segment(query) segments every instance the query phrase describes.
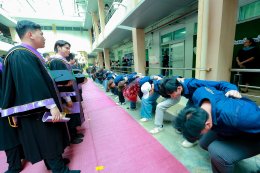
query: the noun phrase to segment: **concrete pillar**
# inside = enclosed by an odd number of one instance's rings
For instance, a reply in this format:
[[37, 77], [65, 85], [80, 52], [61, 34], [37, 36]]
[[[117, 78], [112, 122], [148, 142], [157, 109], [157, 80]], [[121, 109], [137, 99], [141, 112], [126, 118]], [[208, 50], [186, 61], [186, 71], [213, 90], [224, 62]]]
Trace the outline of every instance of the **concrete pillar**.
[[145, 72], [146, 61], [145, 56], [145, 36], [144, 29], [138, 29], [134, 28], [132, 31], [133, 44], [134, 58], [134, 62], [135, 72], [142, 73], [144, 76]]
[[92, 12], [92, 17], [93, 29], [94, 33], [95, 41], [98, 40], [99, 33], [98, 24], [98, 18], [96, 13], [94, 12]]
[[93, 46], [93, 40], [92, 36], [91, 29], [88, 30], [89, 36], [89, 41], [90, 49], [92, 52]]
[[208, 72], [202, 71], [196, 71], [196, 78], [202, 79], [215, 80], [223, 80], [230, 81], [230, 70], [232, 63], [233, 50], [234, 44], [234, 40], [236, 24], [236, 18], [238, 6], [238, 0], [203, 0], [199, 0], [198, 21], [197, 49], [196, 68], [212, 68], [212, 71]]
[[57, 40], [57, 32], [56, 25], [54, 24], [52, 24], [52, 30], [54, 38], [52, 39]]
[[104, 54], [105, 68], [105, 69], [110, 70], [111, 68], [110, 64], [110, 60], [109, 49], [105, 48], [103, 52]]
[[102, 54], [102, 52], [98, 52], [98, 64], [99, 68], [104, 68], [103, 63], [104, 65], [104, 60]]
[[98, 5], [99, 17], [100, 21], [101, 33], [104, 33], [105, 24], [105, 20], [104, 7], [104, 1], [102, 0], [98, 0]]
[[11, 37], [13, 41], [20, 42], [20, 39], [15, 29], [16, 28], [10, 27], [9, 28], [9, 32], [10, 30]]

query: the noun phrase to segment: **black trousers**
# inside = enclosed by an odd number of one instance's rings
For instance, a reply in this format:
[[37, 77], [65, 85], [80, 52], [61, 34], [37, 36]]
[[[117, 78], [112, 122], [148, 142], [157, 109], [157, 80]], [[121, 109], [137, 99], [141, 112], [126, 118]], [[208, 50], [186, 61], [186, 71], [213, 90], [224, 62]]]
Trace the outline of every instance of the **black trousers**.
[[124, 99], [123, 92], [122, 91], [118, 91], [119, 102], [122, 103], [126, 102], [125, 101], [125, 97]]
[[21, 159], [25, 158], [24, 157], [23, 151], [21, 145], [19, 145], [15, 147], [7, 150], [5, 150], [5, 152], [7, 159], [7, 163], [9, 164], [8, 169], [6, 172], [7, 173], [19, 173], [22, 169]]
[[255, 135], [249, 134], [245, 134], [237, 136], [229, 137], [224, 137], [219, 135], [215, 132], [213, 131], [209, 131], [209, 132], [201, 137], [200, 142], [200, 146], [204, 149], [208, 151], [210, 156], [212, 168], [213, 173], [233, 173], [234, 171], [235, 164], [244, 159], [252, 157], [258, 154], [260, 154], [260, 134]]

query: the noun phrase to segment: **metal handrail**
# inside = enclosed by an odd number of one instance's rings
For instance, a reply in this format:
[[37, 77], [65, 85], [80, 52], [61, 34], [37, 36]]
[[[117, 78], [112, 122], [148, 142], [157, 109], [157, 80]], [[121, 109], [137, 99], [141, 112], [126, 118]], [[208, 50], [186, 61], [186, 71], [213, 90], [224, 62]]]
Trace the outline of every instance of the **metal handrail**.
[[[244, 73], [242, 72], [253, 73], [260, 73], [260, 69], [230, 69], [231, 72], [237, 72], [234, 75], [234, 81], [233, 81], [238, 87], [239, 88], [243, 87], [247, 88], [260, 90], [260, 87], [259, 86], [245, 85], [240, 84], [241, 82], [241, 72]], [[256, 95], [252, 95], [243, 93], [243, 95], [249, 97], [260, 98], [260, 96]]]
[[112, 67], [115, 68], [123, 68], [134, 69], [134, 67], [124, 66], [111, 66], [112, 69]]
[[162, 67], [146, 67], [146, 69], [159, 69], [174, 70], [193, 70], [191, 71], [195, 70], [194, 71], [196, 70], [209, 72], [213, 69], [211, 68], [176, 68]]
[[105, 24], [109, 23], [108, 22], [112, 17], [116, 11], [118, 9], [114, 9], [113, 4], [115, 2], [122, 3], [122, 0], [116, 0], [118, 1], [113, 0], [113, 2], [111, 3], [109, 8], [106, 14], [105, 15]]
[[249, 72], [260, 73], [260, 69], [230, 69], [231, 72]]

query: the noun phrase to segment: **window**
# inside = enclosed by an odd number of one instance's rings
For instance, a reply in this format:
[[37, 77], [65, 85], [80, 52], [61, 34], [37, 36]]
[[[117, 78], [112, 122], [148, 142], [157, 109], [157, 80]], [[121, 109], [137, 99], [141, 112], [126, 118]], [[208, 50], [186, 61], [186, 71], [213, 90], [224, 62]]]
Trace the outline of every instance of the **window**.
[[161, 43], [165, 43], [171, 41], [172, 39], [172, 33], [170, 33], [163, 35], [161, 38]]
[[255, 17], [260, 16], [260, 1], [256, 1], [256, 2], [251, 3], [240, 7], [239, 12], [239, 16], [238, 21], [241, 21]]
[[184, 28], [177, 30], [174, 32], [173, 40], [175, 40], [184, 39], [186, 34], [186, 29]]

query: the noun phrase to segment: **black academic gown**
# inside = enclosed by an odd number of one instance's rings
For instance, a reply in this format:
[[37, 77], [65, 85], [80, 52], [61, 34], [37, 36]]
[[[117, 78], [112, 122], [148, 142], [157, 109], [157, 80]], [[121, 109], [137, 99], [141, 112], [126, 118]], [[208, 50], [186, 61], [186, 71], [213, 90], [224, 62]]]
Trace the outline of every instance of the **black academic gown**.
[[[76, 95], [77, 96], [71, 96], [72, 101], [75, 102], [79, 102], [80, 104], [80, 108], [79, 106], [80, 112], [81, 113], [68, 114], [68, 118], [69, 116], [71, 119], [69, 122], [70, 127], [73, 127], [80, 126], [85, 120], [83, 113], [83, 110], [81, 104], [81, 99], [79, 89], [77, 84], [75, 80], [73, 82], [73, 86], [71, 87], [60, 87], [58, 88], [60, 92], [70, 92], [75, 91]], [[49, 69], [52, 70], [69, 70], [72, 74], [72, 70], [70, 66], [65, 60], [61, 60], [60, 58], [52, 58], [49, 64]], [[64, 84], [66, 83], [62, 82], [58, 84]]]
[[[7, 111], [15, 107], [19, 109], [23, 105], [28, 105], [32, 103], [43, 103], [47, 100], [53, 100], [56, 105], [61, 109], [53, 81], [52, 80], [44, 66], [38, 57], [27, 49], [26, 50], [21, 46], [16, 46], [8, 52], [5, 62], [5, 67], [3, 71], [3, 85], [2, 92], [3, 96], [2, 109], [2, 114]], [[65, 147], [69, 145], [69, 139], [67, 133], [65, 123], [43, 123], [41, 119], [45, 111], [49, 111], [43, 106], [39, 105], [32, 107], [27, 107], [27, 109], [10, 116], [14, 116], [18, 115], [18, 133], [25, 155], [25, 159], [33, 163], [35, 163], [44, 159], [51, 159], [61, 155], [64, 151]], [[20, 49], [12, 52], [12, 50], [16, 49]]]
[[[19, 141], [17, 128], [11, 127], [9, 124], [8, 118], [6, 117], [4, 118], [0, 118], [0, 150], [8, 150], [18, 146], [19, 144], [20, 146], [20, 141]], [[1, 82], [2, 84], [2, 70], [0, 70], [0, 94], [1, 94], [2, 87]], [[0, 58], [0, 62], [2, 65], [3, 61], [2, 58]], [[2, 100], [0, 95], [0, 101]], [[1, 112], [0, 114], [1, 116]]]

